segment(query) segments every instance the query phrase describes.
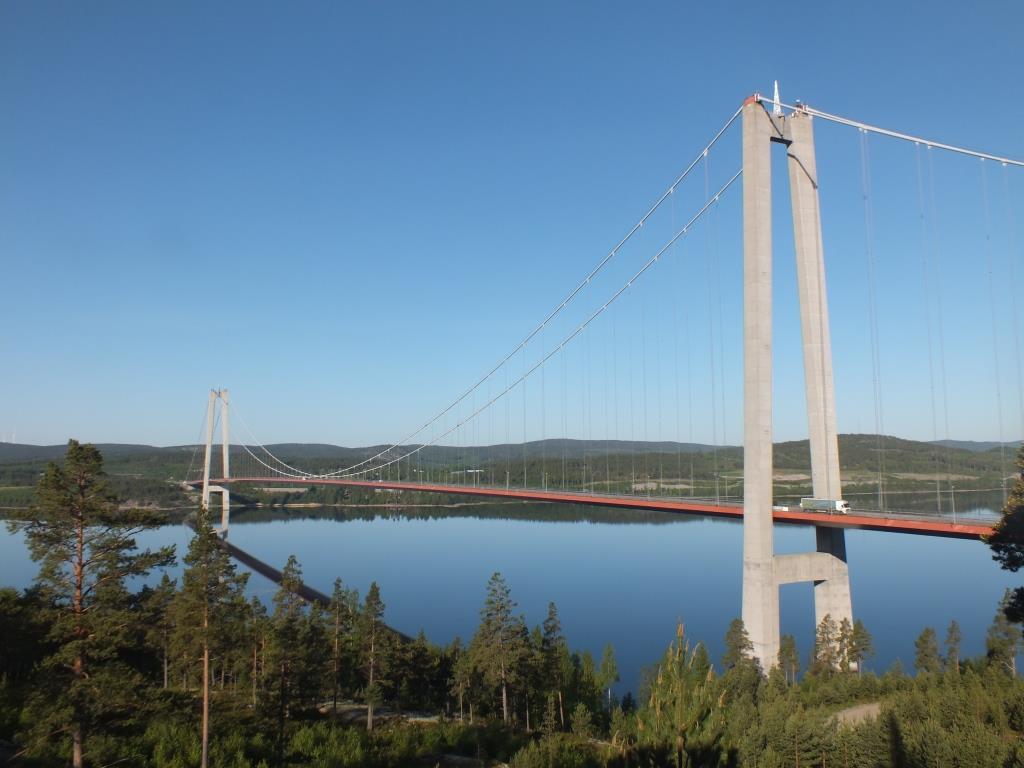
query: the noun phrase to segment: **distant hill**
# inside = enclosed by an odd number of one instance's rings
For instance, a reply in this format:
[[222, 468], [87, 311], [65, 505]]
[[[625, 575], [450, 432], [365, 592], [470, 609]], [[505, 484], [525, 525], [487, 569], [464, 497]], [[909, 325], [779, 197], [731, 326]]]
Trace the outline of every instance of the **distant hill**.
[[[42, 446], [23, 444], [0, 442], [0, 463], [15, 463], [37, 461], [50, 461], [61, 458], [66, 452], [67, 444]], [[182, 447], [170, 447], [164, 448], [140, 444], [131, 444], [101, 443], [96, 446], [106, 458], [133, 456], [161, 452], [173, 452], [180, 451]]]
[[932, 441], [932, 444], [975, 452], [983, 452], [1000, 448], [1002, 446], [1016, 451], [1021, 446], [1021, 441], [1013, 441], [1001, 443], [990, 441], [939, 440], [937, 441]]
[[[522, 443], [481, 446], [430, 446], [422, 450], [424, 460], [444, 461], [463, 456], [469, 451], [482, 460], [503, 460], [507, 458], [566, 456], [574, 459], [596, 454], [701, 453], [713, 450], [715, 446], [700, 443], [654, 442], [611, 440], [549, 439]], [[389, 446], [385, 444], [353, 448], [329, 444], [303, 443], [274, 443], [265, 447], [279, 457], [328, 459], [335, 458], [342, 460], [361, 459], [387, 450]], [[66, 450], [66, 444], [43, 446], [0, 442], [0, 464], [46, 461], [62, 458]], [[102, 444], [96, 444], [106, 459], [114, 459], [160, 454], [178, 454], [195, 451], [195, 445], [161, 447], [139, 444]], [[233, 451], [241, 451], [242, 447], [235, 443]], [[721, 449], [736, 446], [717, 446]]]

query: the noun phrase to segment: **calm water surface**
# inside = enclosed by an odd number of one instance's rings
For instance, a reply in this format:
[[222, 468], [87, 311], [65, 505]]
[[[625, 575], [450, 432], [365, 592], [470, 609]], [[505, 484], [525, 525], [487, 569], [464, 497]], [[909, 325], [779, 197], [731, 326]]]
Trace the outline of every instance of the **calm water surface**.
[[[230, 541], [278, 568], [293, 553], [299, 558], [306, 583], [328, 593], [336, 576], [364, 594], [372, 579], [380, 584], [388, 623], [412, 635], [422, 628], [431, 640], [443, 644], [458, 636], [468, 640], [476, 627], [488, 577], [500, 570], [531, 627], [544, 620], [549, 600], [557, 603], [563, 627], [572, 648], [591, 651], [598, 660], [606, 642], [615, 645], [622, 679], [619, 690], [636, 690], [641, 668], [657, 661], [674, 634], [676, 621], [684, 621], [688, 637], [705, 641], [717, 662], [727, 624], [740, 613], [742, 528], [739, 522], [684, 516], [652, 516], [639, 523], [610, 522], [622, 515], [599, 509], [586, 509], [559, 506], [487, 505], [439, 511], [448, 516], [431, 519], [385, 516], [366, 519], [257, 519], [243, 512], [233, 516]], [[914, 639], [925, 626], [934, 626], [942, 638], [950, 619], [957, 618], [963, 629], [965, 655], [983, 652], [985, 632], [1005, 588], [1016, 585], [1013, 575], [1000, 571], [981, 542], [849, 530], [847, 539], [855, 612], [874, 636], [877, 653], [867, 666], [880, 672], [897, 659], [912, 668]], [[794, 634], [805, 659], [813, 639], [812, 586], [802, 584], [783, 587], [781, 594], [782, 631]], [[36, 573], [19, 535], [0, 532], [0, 584], [25, 587]], [[781, 553], [814, 549], [812, 529], [776, 525], [776, 549]], [[182, 526], [170, 526], [140, 539], [140, 545], [177, 544], [179, 555], [184, 553], [190, 533]], [[276, 586], [256, 574], [250, 577], [250, 592], [269, 600]], [[537, 520], [563, 513], [572, 521]]]

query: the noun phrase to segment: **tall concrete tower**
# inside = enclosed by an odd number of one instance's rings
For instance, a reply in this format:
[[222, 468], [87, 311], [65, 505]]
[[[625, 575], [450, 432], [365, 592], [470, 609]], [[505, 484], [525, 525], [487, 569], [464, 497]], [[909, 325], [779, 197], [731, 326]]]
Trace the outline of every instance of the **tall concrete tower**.
[[786, 146], [792, 205], [814, 496], [839, 500], [842, 496], [839, 466], [829, 324], [812, 116], [798, 109], [788, 116], [767, 111], [758, 95], [746, 100], [743, 112], [744, 339], [744, 539], [742, 617], [753, 644], [754, 654], [765, 670], [777, 665], [779, 644], [779, 585], [813, 580], [817, 623], [828, 615], [838, 622], [845, 618], [852, 622], [852, 604], [843, 530], [816, 526], [817, 552], [775, 556], [773, 537], [772, 339], [772, 248], [771, 143]]
[[226, 485], [211, 485], [210, 480], [214, 432], [218, 401], [220, 405], [220, 415], [222, 438], [222, 479], [230, 478], [230, 442], [229, 419], [229, 394], [227, 389], [210, 390], [207, 411], [205, 448], [201, 500], [203, 508], [209, 512], [210, 496], [213, 491], [221, 495], [221, 523], [220, 532], [222, 536], [227, 537], [230, 514], [230, 492]]

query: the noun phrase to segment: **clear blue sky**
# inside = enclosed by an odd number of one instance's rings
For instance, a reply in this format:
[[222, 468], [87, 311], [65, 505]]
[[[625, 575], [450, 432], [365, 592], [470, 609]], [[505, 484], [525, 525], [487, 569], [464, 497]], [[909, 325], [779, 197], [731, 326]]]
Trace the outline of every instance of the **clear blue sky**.
[[[768, 92], [778, 77], [785, 99], [953, 143], [1024, 157], [1021, 3], [95, 3], [7, 2], [0, 6], [0, 439], [54, 444], [70, 437], [161, 445], [195, 441], [207, 390], [227, 386], [245, 419], [263, 441], [389, 442], [443, 404], [507, 352], [637, 220], [647, 207], [751, 91]], [[997, 394], [983, 249], [985, 227], [977, 162], [935, 157], [937, 214], [928, 229], [940, 243], [939, 290], [927, 295], [921, 276], [914, 147], [871, 140], [886, 432], [931, 439], [926, 334], [939, 332], [922, 320], [928, 297], [942, 302], [950, 433], [954, 438], [995, 439], [1000, 395], [1004, 438], [1020, 437], [1010, 260], [1021, 261], [1024, 173], [1010, 174], [1010, 220], [1019, 224], [1011, 243], [1000, 172], [989, 168], [1000, 382]], [[648, 340], [653, 351], [642, 353], [651, 394], [669, 411], [647, 415], [648, 437], [687, 438], [670, 356], [656, 356], [689, 323], [693, 345], [694, 439], [739, 441], [738, 193], [716, 213], [716, 230], [693, 242], [690, 266], [660, 263], [645, 289], [650, 309], [623, 301], [618, 329], [609, 320], [590, 352], [618, 371], [637, 370], [627, 357]], [[874, 431], [858, 134], [818, 123], [826, 245], [843, 431]], [[805, 429], [785, 210], [779, 216], [777, 435], [798, 438]], [[627, 415], [606, 418], [608, 395], [569, 435], [628, 437]], [[545, 371], [545, 398], [567, 380], [568, 397], [546, 406], [544, 432], [569, 401], [574, 365], [588, 352]], [[602, 289], [607, 294], [672, 226], [667, 214]], [[707, 181], [714, 186], [738, 163], [738, 132], [712, 158]], [[709, 330], [722, 337], [716, 382], [708, 382]], [[710, 389], [716, 387], [726, 421], [708, 425]], [[591, 357], [585, 388], [611, 388]], [[493, 421], [463, 439], [505, 439]], [[697, 203], [703, 188], [680, 195], [679, 220]], [[708, 288], [706, 258], [719, 259], [719, 289]], [[528, 437], [543, 431], [532, 406]], [[787, 190], [780, 158], [778, 200]]]

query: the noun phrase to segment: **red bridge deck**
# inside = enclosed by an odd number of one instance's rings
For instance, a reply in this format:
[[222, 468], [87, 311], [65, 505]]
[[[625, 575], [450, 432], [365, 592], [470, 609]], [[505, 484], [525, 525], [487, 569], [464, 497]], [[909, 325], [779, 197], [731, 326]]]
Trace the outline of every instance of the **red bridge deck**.
[[[326, 478], [284, 478], [233, 477], [229, 479], [210, 479], [213, 484], [235, 484], [308, 486], [313, 485], [361, 487], [528, 501], [565, 503], [607, 507], [684, 513], [731, 518], [743, 518], [743, 509], [740, 503], [716, 503], [699, 499], [672, 499], [653, 497], [606, 495], [593, 493], [524, 489], [508, 489], [489, 486], [471, 486]], [[860, 529], [968, 539], [978, 539], [991, 532], [993, 525], [982, 521], [956, 522], [936, 516], [888, 513], [883, 514], [857, 512], [845, 515], [834, 515], [797, 510], [776, 508], [773, 512], [774, 521], [781, 523], [827, 527]]]

